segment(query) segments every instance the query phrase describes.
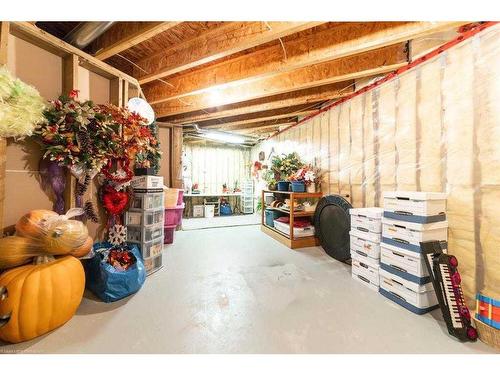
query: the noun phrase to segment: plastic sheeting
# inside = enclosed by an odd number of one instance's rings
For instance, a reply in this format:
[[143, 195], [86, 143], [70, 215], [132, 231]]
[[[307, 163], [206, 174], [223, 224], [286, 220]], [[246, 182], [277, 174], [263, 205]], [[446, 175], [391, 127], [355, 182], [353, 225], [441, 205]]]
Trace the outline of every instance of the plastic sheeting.
[[325, 172], [322, 187], [323, 193], [347, 195], [354, 207], [382, 205], [382, 192], [395, 190], [444, 191], [448, 193], [447, 210], [449, 225], [449, 250], [459, 258], [462, 285], [468, 304], [473, 306], [476, 292], [480, 291], [496, 299], [500, 298], [500, 197], [500, 74], [500, 25], [489, 28], [385, 83], [332, 108], [317, 116], [254, 147], [251, 159], [262, 149], [268, 154], [273, 148], [276, 153], [298, 150], [304, 161], [315, 162]]

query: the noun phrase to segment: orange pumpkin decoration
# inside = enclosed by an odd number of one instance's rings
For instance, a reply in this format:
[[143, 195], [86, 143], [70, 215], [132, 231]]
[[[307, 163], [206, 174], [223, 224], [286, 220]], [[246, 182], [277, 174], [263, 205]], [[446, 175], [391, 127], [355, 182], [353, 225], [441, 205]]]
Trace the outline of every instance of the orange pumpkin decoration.
[[74, 256], [78, 258], [87, 255], [90, 251], [93, 245], [93, 241], [92, 237], [88, 236], [87, 239], [83, 245], [79, 247], [73, 248], [69, 254]]
[[42, 335], [63, 325], [74, 315], [82, 299], [85, 283], [85, 274], [80, 261], [72, 256], [66, 256], [56, 259], [50, 259], [47, 263], [26, 265], [9, 270], [0, 275], [0, 339], [7, 342], [16, 343], [29, 340]]
[[38, 242], [31, 239], [17, 236], [8, 236], [0, 239], [0, 270], [19, 266], [30, 262], [33, 257], [44, 254], [45, 252], [43, 245]]
[[16, 234], [20, 236], [29, 238], [38, 239], [42, 238], [46, 232], [45, 227], [45, 223], [46, 219], [52, 216], [58, 216], [57, 213], [49, 210], [37, 209], [38, 210], [33, 210], [21, 217], [18, 221], [15, 226], [16, 230]]
[[47, 253], [56, 255], [59, 254], [67, 254], [73, 251], [81, 249], [87, 242], [88, 245], [88, 230], [85, 224], [80, 221], [74, 220], [62, 220], [54, 223], [47, 228], [47, 233], [44, 239]]

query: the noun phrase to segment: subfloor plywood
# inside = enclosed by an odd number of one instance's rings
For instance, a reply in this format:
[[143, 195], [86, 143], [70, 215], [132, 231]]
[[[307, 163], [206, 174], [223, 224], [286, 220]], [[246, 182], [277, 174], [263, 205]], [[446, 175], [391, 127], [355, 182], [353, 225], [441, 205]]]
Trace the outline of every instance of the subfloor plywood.
[[176, 232], [174, 244], [165, 248], [164, 268], [149, 277], [140, 293], [121, 301], [110, 304], [99, 302], [89, 295], [82, 302], [75, 317], [60, 329], [32, 341], [15, 345], [0, 346], [0, 352], [49, 353], [430, 353], [492, 353], [493, 350], [481, 343], [460, 343], [448, 335], [439, 310], [423, 316], [414, 315], [352, 279], [350, 267], [329, 257], [318, 247], [296, 250], [289, 249], [262, 233], [257, 225], [242, 227]]

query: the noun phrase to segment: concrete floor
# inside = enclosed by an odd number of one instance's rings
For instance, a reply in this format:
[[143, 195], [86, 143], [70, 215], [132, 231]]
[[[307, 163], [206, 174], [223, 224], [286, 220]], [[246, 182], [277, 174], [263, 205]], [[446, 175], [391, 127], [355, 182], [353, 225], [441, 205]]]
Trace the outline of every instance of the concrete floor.
[[194, 230], [211, 228], [230, 227], [234, 226], [251, 225], [257, 225], [261, 223], [261, 213], [255, 213], [253, 214], [238, 215], [224, 216], [218, 216], [211, 218], [183, 218], [182, 223], [182, 230]]
[[258, 226], [240, 227], [177, 232], [174, 244], [166, 248], [166, 267], [149, 277], [141, 291], [133, 297], [111, 304], [105, 304], [85, 297], [76, 316], [60, 329], [27, 343], [0, 346], [0, 352], [53, 353], [486, 353], [494, 351], [480, 342], [463, 344], [448, 336], [438, 311], [422, 316], [414, 315], [351, 279], [350, 268], [325, 255], [319, 247], [294, 252], [261, 233]]

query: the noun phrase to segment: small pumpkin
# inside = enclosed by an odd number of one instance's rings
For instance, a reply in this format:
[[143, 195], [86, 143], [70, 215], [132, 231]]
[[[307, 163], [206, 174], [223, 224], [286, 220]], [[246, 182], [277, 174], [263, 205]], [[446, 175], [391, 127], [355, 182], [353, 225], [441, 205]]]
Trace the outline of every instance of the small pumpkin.
[[85, 242], [82, 246], [73, 248], [69, 254], [77, 258], [82, 257], [86, 255], [90, 252], [93, 245], [93, 241], [92, 237], [88, 236], [87, 240]]
[[31, 239], [17, 236], [9, 236], [0, 239], [0, 270], [19, 266], [30, 262], [33, 257], [44, 254], [45, 252], [43, 245]]
[[15, 226], [16, 230], [16, 234], [20, 236], [29, 238], [38, 239], [42, 238], [46, 234], [45, 225], [45, 221], [50, 217], [59, 215], [56, 212], [48, 210], [42, 209], [36, 209], [38, 210], [33, 210], [21, 217], [18, 221]]
[[33, 264], [21, 266], [7, 271], [0, 275], [0, 340], [12, 343], [17, 343], [38, 337], [63, 325], [73, 317], [82, 299], [85, 283], [85, 274], [80, 261], [72, 256], [65, 256], [55, 259], [50, 256], [47, 262], [40, 264]]
[[67, 254], [73, 251], [81, 249], [88, 241], [88, 230], [85, 224], [80, 221], [74, 220], [62, 220], [54, 223], [47, 228], [47, 234], [44, 239], [47, 253], [55, 255], [61, 254]]

